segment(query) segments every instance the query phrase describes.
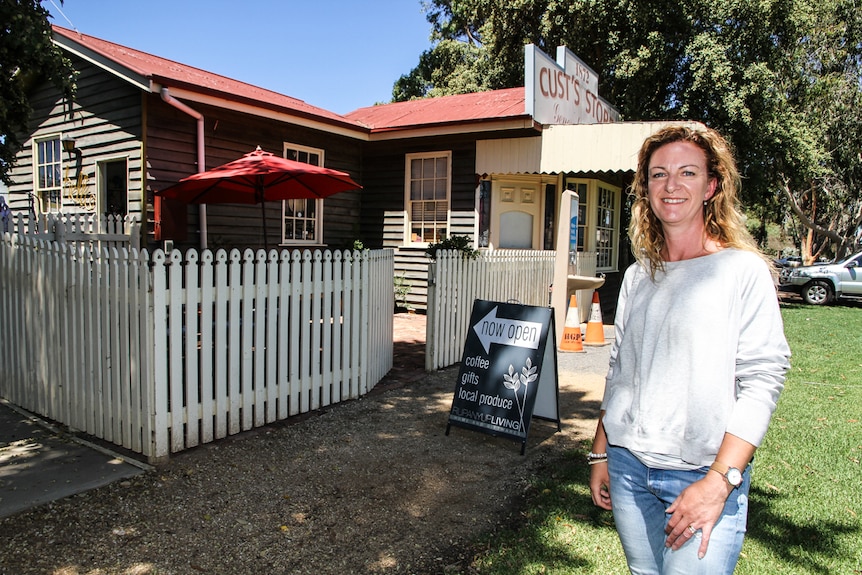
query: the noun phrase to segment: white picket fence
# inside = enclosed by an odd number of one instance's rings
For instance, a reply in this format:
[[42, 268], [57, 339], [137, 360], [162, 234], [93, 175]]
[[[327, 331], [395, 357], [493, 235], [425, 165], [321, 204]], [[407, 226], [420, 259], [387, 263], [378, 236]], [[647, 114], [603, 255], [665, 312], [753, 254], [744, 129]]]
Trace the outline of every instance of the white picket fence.
[[6, 234], [0, 244], [0, 344], [4, 357], [0, 380], [0, 395], [12, 403], [66, 425], [142, 454], [155, 464], [184, 449], [367, 393], [392, 367], [393, 255], [391, 251], [233, 251], [173, 253], [103, 250]]
[[87, 244], [98, 250], [114, 248], [140, 249], [141, 226], [137, 216], [104, 215], [77, 213], [57, 213], [39, 214], [35, 216], [18, 213], [10, 216], [9, 221], [3, 223], [6, 229], [0, 228], [0, 233], [6, 232], [23, 237], [28, 237], [35, 240], [54, 241], [61, 243], [72, 243]]
[[550, 304], [550, 288], [553, 281], [555, 251], [515, 250], [499, 250], [481, 253], [476, 259], [464, 258], [460, 252], [453, 250], [442, 250], [437, 252], [436, 260], [429, 265], [428, 308], [426, 324], [426, 354], [425, 367], [428, 372], [460, 362], [466, 337], [473, 304], [476, 299], [507, 302], [513, 301], [527, 305], [546, 306]]

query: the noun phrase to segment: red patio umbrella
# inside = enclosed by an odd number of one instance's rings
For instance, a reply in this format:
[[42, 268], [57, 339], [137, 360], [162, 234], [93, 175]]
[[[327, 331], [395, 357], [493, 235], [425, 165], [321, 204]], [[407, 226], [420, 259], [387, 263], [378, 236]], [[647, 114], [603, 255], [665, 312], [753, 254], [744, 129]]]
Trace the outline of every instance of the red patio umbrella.
[[339, 192], [362, 188], [347, 173], [283, 158], [264, 151], [258, 146], [256, 150], [244, 155], [240, 158], [204, 172], [197, 173], [182, 179], [176, 184], [155, 193], [160, 196], [190, 204], [233, 203], [260, 204], [263, 221], [265, 247], [267, 241], [264, 202], [292, 199], [309, 199], [324, 198]]

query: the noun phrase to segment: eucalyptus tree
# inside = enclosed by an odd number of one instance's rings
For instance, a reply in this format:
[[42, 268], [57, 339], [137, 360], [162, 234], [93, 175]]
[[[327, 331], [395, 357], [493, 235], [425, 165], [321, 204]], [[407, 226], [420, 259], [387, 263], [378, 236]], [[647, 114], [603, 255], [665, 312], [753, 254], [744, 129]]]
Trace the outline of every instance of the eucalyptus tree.
[[[817, 160], [808, 170], [781, 169], [779, 185], [783, 200], [796, 217], [796, 229], [806, 254], [813, 259], [835, 246], [835, 256], [842, 256], [846, 250], [859, 247], [862, 222], [862, 131], [858, 116], [862, 107], [862, 15], [855, 1], [840, 1], [817, 5], [807, 15], [806, 34], [801, 36], [796, 50], [790, 52], [791, 69], [797, 73], [795, 84], [788, 82], [794, 117], [816, 134], [808, 153]], [[785, 165], [792, 165], [795, 157], [785, 157]]]
[[810, 259], [828, 247], [840, 254], [855, 242], [862, 206], [858, 192], [862, 135], [855, 117], [860, 104], [860, 11], [853, 0], [678, 0], [433, 0], [425, 5], [434, 43], [420, 58], [419, 65], [397, 81], [392, 92], [395, 100], [523, 85], [523, 45], [530, 42], [552, 55], [559, 44], [569, 47], [600, 75], [600, 93], [619, 109], [624, 120], [697, 119], [721, 131], [734, 143], [744, 176], [744, 202], [760, 223], [761, 234], [767, 222], [788, 223]]
[[48, 80], [64, 93], [68, 103], [73, 98], [75, 73], [70, 62], [52, 42], [52, 31], [47, 10], [36, 0], [0, 0], [0, 21], [2, 25], [0, 32], [0, 179], [5, 183], [10, 183], [8, 176], [20, 144], [18, 135], [26, 131], [31, 111], [29, 91], [39, 82]]

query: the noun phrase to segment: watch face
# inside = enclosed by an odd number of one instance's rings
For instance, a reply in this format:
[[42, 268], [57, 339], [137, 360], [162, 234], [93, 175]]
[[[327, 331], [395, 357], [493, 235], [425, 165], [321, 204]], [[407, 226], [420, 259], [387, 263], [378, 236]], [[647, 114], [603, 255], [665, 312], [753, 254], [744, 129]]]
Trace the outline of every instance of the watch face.
[[742, 475], [739, 469], [734, 468], [730, 468], [727, 472], [726, 476], [727, 482], [735, 487], [739, 486], [742, 482]]

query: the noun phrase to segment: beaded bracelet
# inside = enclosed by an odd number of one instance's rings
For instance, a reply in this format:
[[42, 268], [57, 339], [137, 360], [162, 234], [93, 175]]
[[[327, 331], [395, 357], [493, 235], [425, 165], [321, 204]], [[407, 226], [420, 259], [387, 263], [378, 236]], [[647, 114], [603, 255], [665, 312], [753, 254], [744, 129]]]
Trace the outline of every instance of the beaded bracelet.
[[594, 453], [590, 452], [587, 457], [587, 461], [589, 465], [592, 465], [605, 462], [607, 461], [607, 453]]

